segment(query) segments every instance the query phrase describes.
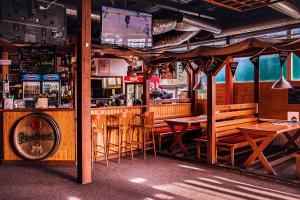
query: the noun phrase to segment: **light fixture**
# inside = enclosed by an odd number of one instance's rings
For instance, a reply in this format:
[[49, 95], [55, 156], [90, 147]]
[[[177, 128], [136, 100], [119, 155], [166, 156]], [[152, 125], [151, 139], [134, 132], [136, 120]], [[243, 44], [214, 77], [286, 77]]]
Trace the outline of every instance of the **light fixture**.
[[195, 90], [199, 89], [203, 91], [207, 91], [207, 87], [205, 83], [201, 80], [201, 73], [200, 75], [200, 80], [193, 88], [193, 90]]
[[283, 73], [283, 68], [281, 65], [281, 75], [280, 79], [273, 84], [272, 89], [292, 89], [293, 87], [290, 82], [289, 82], [284, 78]]

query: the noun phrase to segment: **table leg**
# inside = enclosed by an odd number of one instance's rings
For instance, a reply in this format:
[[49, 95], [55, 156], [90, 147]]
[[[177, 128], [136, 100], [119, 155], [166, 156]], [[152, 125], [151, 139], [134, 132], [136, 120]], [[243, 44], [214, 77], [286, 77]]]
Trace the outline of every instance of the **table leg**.
[[183, 152], [187, 155], [189, 154], [188, 151], [182, 141], [182, 139], [186, 130], [187, 130], [188, 126], [183, 126], [180, 132], [178, 133], [176, 130], [174, 125], [173, 124], [169, 124], [170, 127], [173, 133], [175, 138], [174, 139], [173, 143], [171, 145], [170, 149], [171, 153], [172, 151], [176, 146], [178, 144]]
[[269, 136], [264, 139], [258, 147], [256, 143], [248, 134], [246, 134], [244, 133], [245, 136], [250, 145], [253, 150], [253, 152], [245, 162], [243, 166], [247, 168], [252, 165], [254, 161], [258, 158], [265, 169], [271, 174], [276, 175], [276, 173], [264, 155], [263, 152], [268, 145], [273, 141], [274, 137], [275, 136]]
[[300, 131], [298, 131], [292, 136], [287, 132], [286, 132], [283, 134], [286, 138], [288, 140], [286, 144], [283, 147], [283, 149], [286, 149], [290, 147], [291, 146], [293, 146], [294, 150], [299, 151], [300, 149], [297, 143], [296, 142], [297, 140], [300, 136]]

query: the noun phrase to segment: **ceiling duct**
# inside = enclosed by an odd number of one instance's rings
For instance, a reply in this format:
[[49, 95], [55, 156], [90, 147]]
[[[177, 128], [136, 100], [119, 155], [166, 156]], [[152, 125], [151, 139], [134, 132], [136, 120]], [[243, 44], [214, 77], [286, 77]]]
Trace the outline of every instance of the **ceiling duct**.
[[300, 10], [295, 6], [288, 2], [284, 1], [280, 2], [278, 2], [270, 5], [268, 6], [294, 19], [299, 19], [300, 17]]
[[288, 26], [298, 24], [300, 23], [300, 19], [296, 19], [284, 18], [283, 19], [279, 19], [275, 20], [262, 22], [258, 23], [244, 25], [242, 26], [227, 28], [222, 30], [221, 34], [214, 34], [214, 37], [217, 38], [243, 34], [260, 31], [276, 28]]
[[217, 25], [211, 23], [198, 18], [192, 17], [193, 16], [183, 15], [184, 14], [180, 15], [177, 21], [178, 23], [182, 23], [190, 25], [201, 29], [206, 31], [218, 34], [222, 33], [221, 32], [221, 28]]
[[177, 23], [176, 19], [154, 19], [153, 22], [153, 35], [157, 35], [161, 34], [174, 30], [175, 26], [176, 28]]
[[153, 41], [153, 48], [160, 48], [172, 46], [177, 45], [179, 45], [187, 41], [199, 33], [198, 31], [193, 31], [195, 32], [178, 32], [174, 34], [170, 35], [162, 36], [159, 40]]
[[179, 31], [201, 31], [201, 28], [199, 28], [194, 26], [188, 25], [190, 24], [181, 23], [177, 23], [174, 29], [174, 30]]

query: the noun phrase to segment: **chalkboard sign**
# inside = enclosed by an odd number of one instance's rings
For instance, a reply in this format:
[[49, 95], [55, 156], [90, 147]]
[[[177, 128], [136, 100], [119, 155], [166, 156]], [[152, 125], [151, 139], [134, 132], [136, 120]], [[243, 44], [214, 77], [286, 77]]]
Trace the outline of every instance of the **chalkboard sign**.
[[21, 48], [20, 51], [20, 60], [21, 60], [20, 64], [20, 68], [23, 73], [32, 73], [37, 74], [35, 73], [42, 74], [48, 74], [55, 73], [55, 47], [49, 46], [45, 47], [29, 47]]
[[300, 104], [300, 87], [294, 87], [296, 88], [290, 89], [288, 91], [288, 104]]

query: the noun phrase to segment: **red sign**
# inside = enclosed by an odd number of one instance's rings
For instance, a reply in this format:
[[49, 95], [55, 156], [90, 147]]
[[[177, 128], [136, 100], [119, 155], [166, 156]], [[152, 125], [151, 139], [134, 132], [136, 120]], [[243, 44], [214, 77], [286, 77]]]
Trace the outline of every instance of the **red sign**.
[[143, 81], [143, 76], [125, 76], [124, 79], [125, 82], [128, 83], [142, 83]]

